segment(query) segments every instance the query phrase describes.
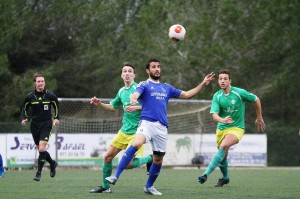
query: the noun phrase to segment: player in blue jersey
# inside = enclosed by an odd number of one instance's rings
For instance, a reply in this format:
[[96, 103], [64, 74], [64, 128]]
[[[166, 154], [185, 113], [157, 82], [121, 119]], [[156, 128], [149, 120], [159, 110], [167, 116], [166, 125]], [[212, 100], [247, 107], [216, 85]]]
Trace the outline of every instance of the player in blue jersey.
[[[121, 68], [121, 77], [124, 82], [124, 87], [120, 88], [115, 98], [108, 104], [103, 103], [96, 97], [91, 98], [91, 104], [102, 107], [104, 109], [110, 111], [116, 111], [120, 107], [122, 107], [124, 111], [123, 120], [123, 124], [117, 135], [113, 139], [104, 156], [104, 160], [102, 170], [102, 186], [99, 186], [89, 192], [91, 193], [111, 193], [112, 191], [109, 183], [104, 179], [112, 174], [112, 160], [121, 150], [125, 150], [132, 142], [137, 129], [140, 116], [141, 112], [141, 108], [140, 104], [136, 104], [136, 106], [130, 106], [130, 95], [133, 94], [137, 86], [137, 82], [134, 82], [135, 74], [135, 70], [134, 65], [128, 62], [124, 62]], [[143, 156], [144, 150], [142, 146], [135, 154], [136, 156], [133, 160], [127, 167], [127, 169], [135, 168], [145, 164], [146, 164], [149, 169], [152, 162], [152, 155]]]
[[221, 89], [214, 94], [213, 98], [210, 112], [214, 121], [218, 122], [216, 131], [218, 151], [213, 157], [203, 175], [198, 177], [199, 182], [202, 184], [206, 181], [208, 177], [218, 165], [223, 175], [219, 180], [215, 187], [222, 187], [224, 185], [229, 183], [228, 164], [227, 159], [229, 148], [239, 142], [244, 134], [245, 124], [244, 120], [245, 112], [245, 102], [250, 102], [254, 103], [256, 111], [256, 118], [255, 122], [258, 131], [265, 131], [265, 124], [262, 117], [262, 111], [261, 104], [259, 98], [255, 95], [243, 89], [231, 86], [231, 76], [229, 70], [220, 70], [218, 74], [218, 82]]
[[5, 171], [3, 165], [3, 160], [1, 154], [0, 155], [0, 178], [3, 178], [5, 175]]
[[159, 174], [162, 166], [164, 156], [166, 152], [168, 128], [167, 111], [167, 105], [170, 98], [180, 98], [187, 99], [193, 97], [214, 79], [214, 74], [212, 73], [208, 74], [198, 86], [188, 91], [182, 91], [170, 85], [159, 81], [161, 73], [160, 60], [151, 58], [146, 65], [146, 71], [149, 77], [148, 80], [141, 82], [134, 93], [130, 98], [130, 102], [132, 106], [138, 104], [138, 98], [141, 102], [142, 106], [142, 111], [139, 126], [133, 143], [125, 152], [120, 162], [114, 175], [106, 178], [109, 183], [115, 184], [123, 171], [134, 157], [134, 153], [146, 142], [150, 142], [152, 146], [153, 156], [153, 162], [150, 168], [148, 179], [144, 189], [144, 192], [151, 195], [162, 195], [162, 193], [156, 190], [153, 185]]

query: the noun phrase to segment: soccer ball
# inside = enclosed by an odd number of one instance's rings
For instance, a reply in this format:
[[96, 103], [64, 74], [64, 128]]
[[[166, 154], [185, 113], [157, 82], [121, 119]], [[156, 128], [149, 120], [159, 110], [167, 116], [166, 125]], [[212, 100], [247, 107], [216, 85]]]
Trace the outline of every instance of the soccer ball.
[[170, 39], [176, 42], [182, 41], [185, 38], [186, 32], [185, 28], [182, 25], [178, 24], [174, 24], [176, 25], [172, 25], [169, 29], [169, 30], [168, 34]]

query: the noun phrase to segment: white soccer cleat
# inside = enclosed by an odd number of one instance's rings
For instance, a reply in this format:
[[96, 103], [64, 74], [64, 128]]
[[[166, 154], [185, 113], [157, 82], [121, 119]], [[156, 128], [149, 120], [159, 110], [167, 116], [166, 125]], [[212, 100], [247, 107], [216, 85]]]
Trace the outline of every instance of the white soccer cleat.
[[116, 181], [117, 183], [118, 178], [116, 176], [112, 175], [113, 176], [106, 177], [105, 180], [110, 183], [110, 184], [115, 185]]
[[145, 193], [151, 195], [162, 195], [162, 193], [155, 189], [154, 186], [152, 186], [148, 188], [145, 187], [144, 190]]

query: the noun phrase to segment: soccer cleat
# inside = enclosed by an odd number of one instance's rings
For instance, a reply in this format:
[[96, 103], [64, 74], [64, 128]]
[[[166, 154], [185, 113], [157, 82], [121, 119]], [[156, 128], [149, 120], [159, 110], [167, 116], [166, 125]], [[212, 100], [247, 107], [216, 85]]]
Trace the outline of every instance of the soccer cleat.
[[146, 164], [147, 170], [147, 175], [149, 175], [150, 168], [152, 164], [153, 160], [153, 155], [149, 155], [152, 157], [152, 161]]
[[91, 190], [90, 189], [90, 193], [112, 193], [112, 192], [111, 188], [104, 188], [101, 186], [99, 186], [95, 188]]
[[112, 175], [113, 176], [106, 177], [105, 180], [110, 183], [110, 184], [115, 185], [116, 181], [117, 183], [118, 178], [116, 176]]
[[220, 178], [218, 182], [216, 182], [218, 183], [213, 186], [215, 187], [223, 187], [224, 185], [229, 183], [230, 182], [229, 179]]
[[207, 175], [205, 173], [203, 176], [199, 176], [198, 179], [199, 183], [201, 184], [205, 183], [207, 179]]
[[41, 177], [41, 172], [37, 172], [36, 175], [33, 180], [38, 181], [40, 181]]
[[0, 178], [4, 178], [5, 174], [5, 172], [3, 171], [1, 172], [0, 173]]
[[50, 165], [50, 177], [55, 177], [56, 173], [56, 169], [57, 165], [58, 165], [56, 161], [55, 162], [54, 160], [52, 165]]
[[154, 186], [152, 186], [148, 188], [145, 187], [144, 190], [145, 193], [151, 195], [162, 195], [162, 193], [155, 189]]

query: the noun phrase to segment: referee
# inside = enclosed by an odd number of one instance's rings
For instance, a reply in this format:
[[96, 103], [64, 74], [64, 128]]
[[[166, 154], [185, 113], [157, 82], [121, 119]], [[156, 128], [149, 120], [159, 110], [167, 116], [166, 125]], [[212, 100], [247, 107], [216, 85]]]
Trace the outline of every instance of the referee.
[[[42, 169], [46, 161], [50, 163], [50, 176], [54, 177], [56, 173], [57, 162], [52, 159], [50, 155], [46, 150], [47, 143], [50, 137], [53, 126], [59, 124], [59, 104], [56, 95], [49, 91], [45, 89], [45, 78], [41, 73], [36, 73], [33, 77], [33, 81], [35, 86], [35, 90], [30, 92], [26, 97], [21, 109], [22, 125], [25, 126], [27, 125], [29, 117], [28, 111], [31, 106], [31, 118], [30, 128], [36, 147], [39, 152], [38, 163], [38, 168], [35, 176], [33, 180], [40, 181]], [[51, 104], [54, 109], [54, 118], [52, 121]]]

